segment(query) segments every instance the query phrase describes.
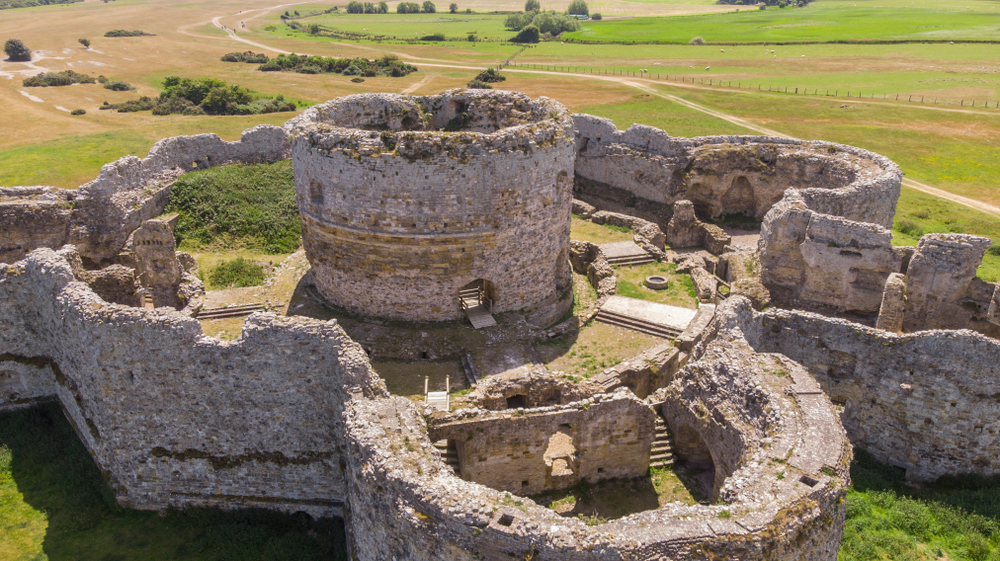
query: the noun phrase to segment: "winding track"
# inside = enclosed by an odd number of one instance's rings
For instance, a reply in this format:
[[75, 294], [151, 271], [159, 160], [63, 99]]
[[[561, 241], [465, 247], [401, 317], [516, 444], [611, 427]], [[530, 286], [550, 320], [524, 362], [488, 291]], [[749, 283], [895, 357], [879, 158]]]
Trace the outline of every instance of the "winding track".
[[[603, 80], [622, 84], [745, 128], [763, 135], [787, 138], [796, 138], [789, 135], [754, 124], [741, 118], [718, 111], [673, 95], [662, 93], [651, 86], [659, 83], [646, 80], [625, 77], [539, 70], [530, 70], [507, 67], [506, 71], [511, 72], [565, 76]], [[1000, 218], [1000, 208], [977, 200], [961, 196], [905, 177], [902, 182], [903, 186], [930, 195]], [[461, 65], [435, 59], [425, 59], [404, 53], [393, 53], [402, 58], [419, 61], [425, 66], [460, 69], [481, 70], [481, 66]], [[236, 41], [281, 54], [289, 54], [290, 52], [238, 36], [232, 29], [225, 28], [229, 38]], [[243, 21], [252, 20], [273, 10], [309, 2], [298, 2], [282, 4], [270, 7], [247, 11], [242, 13], [260, 12], [252, 16], [244, 18]], [[695, 84], [678, 84], [670, 83], [669, 86], [734, 93], [746, 93], [724, 88], [699, 86]], [[969, 109], [957, 109], [923, 106], [913, 106], [921, 109], [948, 112], [987, 114], [986, 112]], [[179, 31], [187, 35], [216, 39], [220, 38], [190, 32], [189, 29], [206, 22], [201, 22], [181, 27]], [[406, 88], [402, 93], [412, 93], [429, 82], [431, 77], [427, 76], [422, 80]], [[359, 45], [334, 42], [332, 43], [381, 52], [386, 51]], [[228, 16], [223, 15], [212, 18], [211, 23], [222, 30], [221, 18]], [[860, 99], [851, 103], [860, 103], [882, 105], [886, 104], [878, 101], [867, 102]]]

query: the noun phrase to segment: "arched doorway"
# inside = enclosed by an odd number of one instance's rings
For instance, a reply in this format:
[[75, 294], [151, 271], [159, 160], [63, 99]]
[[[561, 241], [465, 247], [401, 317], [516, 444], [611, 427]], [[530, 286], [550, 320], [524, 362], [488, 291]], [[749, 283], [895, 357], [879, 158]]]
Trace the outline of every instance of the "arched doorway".
[[674, 450], [678, 459], [683, 463], [683, 469], [678, 470], [677, 475], [695, 497], [702, 497], [709, 502], [713, 502], [717, 500], [721, 484], [711, 452], [698, 432], [688, 425], [680, 425], [674, 435]]
[[490, 281], [483, 279], [477, 279], [463, 286], [459, 290], [458, 298], [463, 309], [473, 308], [477, 306], [484, 306], [488, 312], [492, 314], [497, 300], [497, 291], [495, 285]]

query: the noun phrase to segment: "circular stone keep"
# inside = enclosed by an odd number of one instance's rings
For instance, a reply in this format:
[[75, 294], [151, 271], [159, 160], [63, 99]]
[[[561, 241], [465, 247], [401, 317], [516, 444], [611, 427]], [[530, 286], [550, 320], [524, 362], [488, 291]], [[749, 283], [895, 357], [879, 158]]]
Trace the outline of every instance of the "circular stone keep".
[[486, 90], [453, 90], [441, 95], [418, 97], [390, 94], [364, 94], [345, 97], [311, 108], [285, 126], [291, 137], [297, 198], [303, 225], [303, 240], [318, 291], [331, 303], [363, 315], [415, 321], [459, 319], [465, 306], [480, 302], [494, 313], [521, 310], [544, 312], [546, 308], [555, 308], [571, 282], [568, 253], [575, 152], [573, 122], [565, 106], [546, 98], [532, 99], [520, 93]]
[[668, 288], [668, 279], [664, 277], [660, 276], [650, 276], [645, 279], [644, 283], [647, 287], [654, 290], [662, 290]]

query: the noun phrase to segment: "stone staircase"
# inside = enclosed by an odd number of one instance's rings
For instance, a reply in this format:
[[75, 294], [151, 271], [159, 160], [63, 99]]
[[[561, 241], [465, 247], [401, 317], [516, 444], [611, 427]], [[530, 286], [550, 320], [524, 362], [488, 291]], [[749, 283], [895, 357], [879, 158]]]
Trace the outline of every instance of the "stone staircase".
[[650, 468], [663, 468], [672, 466], [674, 462], [672, 441], [667, 427], [662, 417], [658, 415], [656, 416], [655, 435], [651, 448], [650, 463]]
[[613, 266], [625, 266], [645, 264], [654, 262], [655, 260], [652, 256], [644, 252], [642, 255], [624, 256], [609, 258], [608, 259], [609, 264]]
[[441, 440], [433, 443], [433, 445], [440, 454], [442, 459], [447, 465], [453, 469], [456, 475], [460, 475], [460, 465], [457, 452], [454, 448], [448, 448], [448, 440]]
[[460, 301], [468, 319], [475, 329], [480, 329], [497, 325], [497, 324], [490, 311], [481, 300], [480, 288], [468, 288], [460, 291], [459, 296]]
[[655, 336], [667, 339], [674, 339], [683, 331], [678, 329], [667, 326], [654, 323], [616, 313], [605, 310], [600, 310], [595, 317], [598, 321], [631, 329]]
[[628, 241], [624, 242], [615, 242], [598, 245], [610, 264], [614, 266], [625, 266], [643, 264], [654, 262], [655, 258], [633, 242]]

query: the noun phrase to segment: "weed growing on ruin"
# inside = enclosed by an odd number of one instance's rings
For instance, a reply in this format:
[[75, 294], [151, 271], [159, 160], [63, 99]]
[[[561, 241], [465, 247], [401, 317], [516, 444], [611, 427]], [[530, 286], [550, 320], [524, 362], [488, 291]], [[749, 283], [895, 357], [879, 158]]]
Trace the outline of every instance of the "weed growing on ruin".
[[107, 560], [170, 559], [190, 561], [229, 560], [311, 560], [346, 559], [343, 523], [329, 519], [314, 520], [302, 515], [286, 515], [263, 510], [223, 511], [208, 509], [173, 510], [161, 517], [155, 512], [119, 508], [98, 469], [56, 404], [47, 404], [34, 408], [0, 414], [0, 557], [7, 559], [76, 559], [88, 561]]
[[264, 267], [258, 263], [247, 260], [241, 256], [231, 261], [222, 262], [210, 271], [207, 276], [207, 288], [213, 289], [224, 288], [238, 288], [262, 285], [266, 275]]
[[915, 488], [905, 485], [903, 470], [879, 462], [863, 450], [856, 450], [851, 470], [852, 488], [847, 495], [847, 520], [839, 561], [966, 559], [976, 561], [994, 561], [1000, 557], [1000, 478], [975, 476], [945, 477], [936, 482]]
[[261, 250], [267, 253], [284, 253], [293, 251], [300, 245], [301, 223], [295, 198], [295, 189], [290, 160], [271, 164], [233, 165], [192, 172], [178, 178], [172, 190], [167, 211], [180, 213], [176, 234], [179, 246], [184, 250], [201, 248], [230, 249], [244, 248]]

